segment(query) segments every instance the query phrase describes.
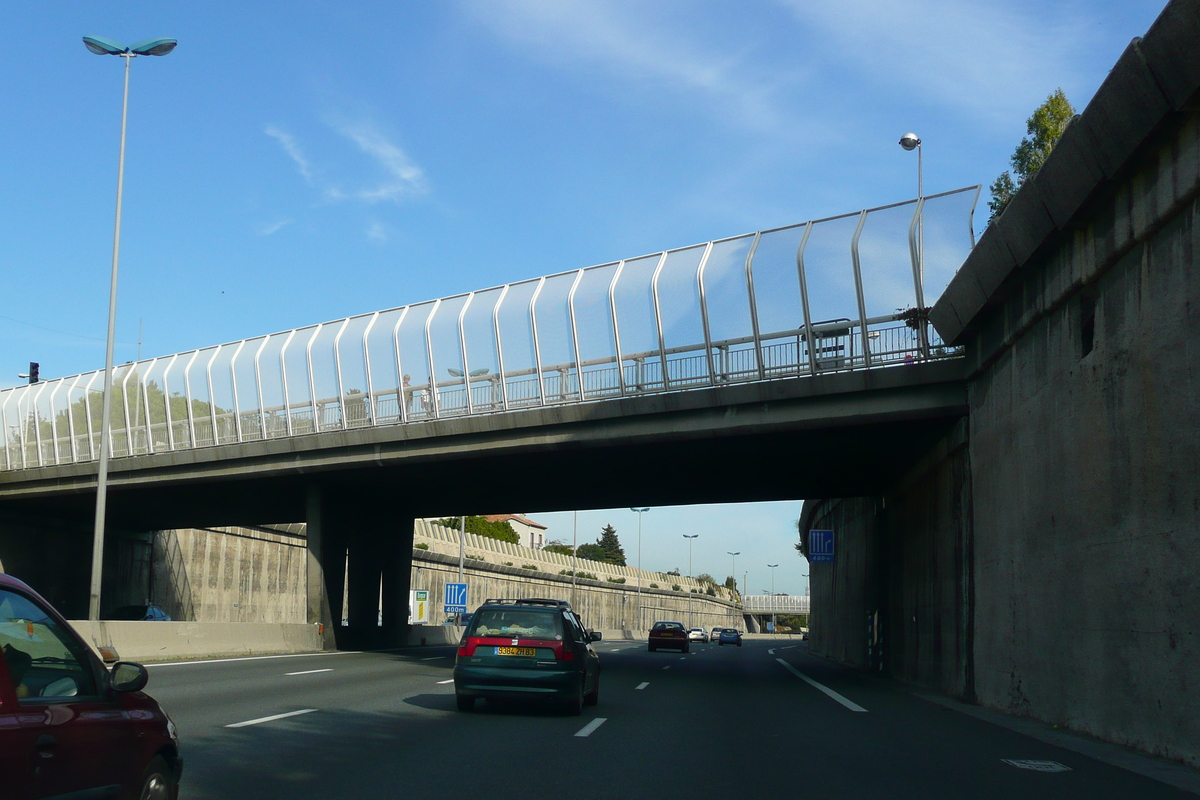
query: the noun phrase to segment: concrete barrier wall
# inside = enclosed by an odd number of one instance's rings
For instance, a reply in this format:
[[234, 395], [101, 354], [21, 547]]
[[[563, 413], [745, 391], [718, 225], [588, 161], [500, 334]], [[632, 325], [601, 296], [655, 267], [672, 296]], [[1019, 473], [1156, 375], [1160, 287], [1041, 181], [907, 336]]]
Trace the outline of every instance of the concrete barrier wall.
[[[728, 601], [689, 592], [644, 588], [641, 594], [641, 625], [639, 621], [637, 589], [627, 584], [617, 584], [602, 580], [578, 579], [573, 587], [571, 577], [548, 572], [534, 572], [515, 566], [466, 560], [463, 576], [468, 584], [468, 608], [473, 609], [489, 598], [512, 598], [541, 597], [569, 600], [589, 628], [612, 631], [622, 630], [635, 631], [644, 630], [656, 620], [674, 620], [683, 622], [688, 626], [745, 628], [741, 606]], [[441, 612], [444, 585], [457, 581], [457, 556], [413, 548], [412, 588], [429, 590], [432, 605], [431, 622], [436, 625], [447, 617]]]
[[87, 642], [114, 649], [122, 660], [147, 662], [210, 657], [261, 655], [318, 651], [322, 649], [320, 636], [316, 625], [304, 624], [166, 622], [91, 621], [69, 621]]

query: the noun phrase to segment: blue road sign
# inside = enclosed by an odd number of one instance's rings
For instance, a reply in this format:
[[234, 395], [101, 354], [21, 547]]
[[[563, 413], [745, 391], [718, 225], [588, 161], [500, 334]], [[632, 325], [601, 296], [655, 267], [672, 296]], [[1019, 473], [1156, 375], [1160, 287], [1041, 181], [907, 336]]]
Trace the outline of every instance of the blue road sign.
[[834, 562], [834, 532], [830, 530], [822, 530], [812, 529], [809, 533], [809, 541], [808, 558], [809, 562]]
[[467, 613], [466, 603], [467, 601], [467, 583], [446, 583], [444, 590], [444, 612], [454, 614], [463, 614]]

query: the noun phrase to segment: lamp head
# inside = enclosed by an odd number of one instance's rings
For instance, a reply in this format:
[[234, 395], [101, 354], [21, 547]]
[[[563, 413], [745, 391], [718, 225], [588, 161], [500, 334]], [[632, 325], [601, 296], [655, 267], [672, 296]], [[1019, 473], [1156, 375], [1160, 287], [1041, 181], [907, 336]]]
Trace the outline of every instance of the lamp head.
[[130, 51], [138, 55], [155, 56], [163, 56], [173, 51], [178, 43], [176, 39], [172, 38], [160, 38], [162, 37], [144, 40], [135, 44], [130, 47]]
[[917, 148], [922, 143], [919, 137], [914, 133], [910, 132], [903, 135], [899, 141], [900, 146], [907, 151], [911, 151]]
[[102, 55], [120, 55], [129, 52], [130, 49], [110, 39], [100, 37], [82, 36], [83, 42], [89, 51], [95, 54]]

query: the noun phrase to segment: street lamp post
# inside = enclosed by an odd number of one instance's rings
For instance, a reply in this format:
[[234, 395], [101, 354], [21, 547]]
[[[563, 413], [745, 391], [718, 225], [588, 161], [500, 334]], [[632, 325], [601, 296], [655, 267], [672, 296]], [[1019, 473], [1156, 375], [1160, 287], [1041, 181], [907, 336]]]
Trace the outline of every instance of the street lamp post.
[[[692, 579], [692, 545], [695, 538], [698, 538], [699, 534], [693, 535], [688, 535], [684, 534], [683, 538], [688, 539], [689, 549], [689, 562], [688, 577]], [[694, 626], [694, 620], [693, 591], [689, 591], [689, 628]]]
[[649, 508], [631, 508], [630, 510], [638, 514], [638, 556], [637, 567], [638, 571], [637, 590], [637, 608], [638, 630], [643, 630], [643, 624], [642, 586], [643, 580], [641, 554], [642, 530], [642, 514], [650, 510]]
[[168, 54], [177, 46], [177, 40], [168, 38], [149, 39], [128, 47], [104, 38], [84, 36], [82, 40], [89, 51], [98, 55], [116, 55], [125, 59], [124, 84], [112, 263], [110, 281], [110, 292], [100, 438], [89, 609], [89, 620], [98, 620], [100, 611], [102, 568], [105, 529], [113, 360], [121, 220], [130, 62], [137, 55], [160, 56]]
[[[770, 564], [766, 565], [771, 569], [771, 597], [775, 598], [775, 593], [774, 570], [780, 565], [776, 564]], [[775, 599], [772, 599], [772, 619], [771, 623], [772, 629], [772, 633], [775, 633], [776, 629]]]
[[916, 238], [917, 242], [914, 275], [915, 300], [917, 305], [919, 342], [922, 356], [928, 359], [929, 355], [928, 335], [923, 316], [925, 309], [923, 290], [923, 163], [922, 140], [914, 133], [910, 132], [901, 137], [899, 144], [906, 151], [918, 150], [918, 192], [916, 216], [917, 230]]
[[[727, 554], [731, 555], [732, 559], [731, 570], [731, 577], [733, 577], [735, 585], [734, 589], [736, 590], [737, 586], [736, 581], [736, 556], [740, 554], [740, 551], [733, 552], [727, 550]], [[745, 588], [744, 581], [743, 583], [743, 592]]]

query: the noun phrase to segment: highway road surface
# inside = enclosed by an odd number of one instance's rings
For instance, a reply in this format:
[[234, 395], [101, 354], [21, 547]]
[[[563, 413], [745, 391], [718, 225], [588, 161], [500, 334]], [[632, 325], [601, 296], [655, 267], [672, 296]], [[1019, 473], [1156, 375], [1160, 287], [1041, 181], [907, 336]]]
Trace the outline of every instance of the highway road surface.
[[643, 642], [601, 642], [602, 684], [599, 704], [575, 718], [555, 709], [483, 702], [470, 714], [455, 711], [452, 680], [452, 647], [151, 664], [149, 692], [159, 700], [177, 724], [186, 765], [181, 797], [185, 800], [257, 800], [384, 797], [561, 800], [580, 798], [849, 798], [934, 800], [942, 798], [1195, 800], [1195, 794], [925, 699], [903, 684], [846, 670], [813, 656], [796, 640], [748, 639], [743, 647], [693, 644], [691, 653], [647, 652]]

